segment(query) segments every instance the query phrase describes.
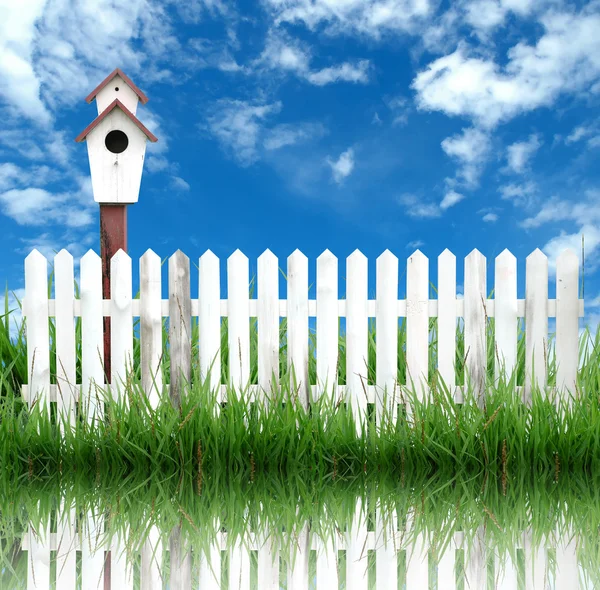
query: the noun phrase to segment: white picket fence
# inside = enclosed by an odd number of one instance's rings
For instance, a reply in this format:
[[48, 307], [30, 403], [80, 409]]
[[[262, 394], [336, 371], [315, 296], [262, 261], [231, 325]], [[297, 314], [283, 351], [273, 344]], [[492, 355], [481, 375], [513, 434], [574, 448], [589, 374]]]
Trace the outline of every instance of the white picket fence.
[[[111, 586], [119, 590], [134, 590], [133, 559], [140, 559], [140, 590], [162, 590], [164, 578], [171, 590], [221, 590], [221, 564], [227, 553], [229, 558], [227, 590], [251, 590], [251, 551], [257, 551], [257, 587], [262, 590], [280, 590], [280, 556], [286, 562], [286, 590], [338, 589], [342, 572], [338, 551], [345, 550], [346, 590], [368, 590], [368, 551], [375, 551], [375, 590], [394, 590], [400, 586], [409, 590], [430, 588], [429, 558], [436, 560], [437, 590], [455, 590], [462, 577], [465, 588], [511, 590], [518, 590], [518, 566], [508, 554], [501, 561], [486, 544], [486, 535], [483, 525], [475, 531], [473, 545], [469, 546], [465, 532], [454, 532], [445, 552], [436, 556], [425, 535], [418, 535], [415, 543], [411, 533], [415, 513], [408, 513], [406, 525], [399, 530], [395, 511], [385, 517], [376, 512], [375, 531], [368, 531], [362, 501], [358, 499], [354, 519], [346, 532], [338, 533], [326, 540], [310, 535], [307, 527], [292, 533], [294, 564], [290, 566], [292, 555], [283, 554], [271, 535], [249, 533], [229, 548], [226, 532], [221, 532], [218, 522], [205, 524], [206, 529], [215, 531], [210, 550], [210, 561], [192, 545], [183, 560], [171, 544], [167, 557], [170, 567], [169, 575], [164, 571], [163, 550], [158, 533], [153, 528], [141, 552], [131, 551], [129, 560], [124, 552], [127, 540], [120, 538], [112, 542]], [[76, 588], [76, 551], [82, 551], [81, 590], [101, 590], [103, 586], [104, 547], [95, 543], [94, 537], [102, 522], [92, 518], [85, 524], [82, 535], [76, 532], [73, 521], [59, 520], [56, 533], [49, 533], [48, 528], [35, 535], [31, 532], [23, 539], [22, 549], [28, 551], [28, 590], [48, 590], [50, 586], [50, 550], [57, 550], [56, 589], [72, 590]], [[590, 588], [588, 574], [578, 563], [578, 538], [568, 531], [545, 538], [534, 546], [531, 528], [520, 535], [514, 550], [523, 551], [525, 590], [574, 590]], [[310, 584], [309, 551], [316, 551], [316, 575]], [[494, 563], [494, 584], [489, 584], [487, 578], [487, 562]], [[404, 576], [399, 576], [398, 567], [402, 552], [405, 560]], [[551, 568], [548, 549], [555, 550], [556, 567]], [[462, 550], [463, 568], [459, 567], [457, 550]], [[200, 581], [197, 587], [191, 583], [194, 577]]]
[[[333, 386], [335, 397], [345, 396], [357, 417], [357, 431], [365, 417], [368, 403], [375, 403], [378, 425], [385, 405], [394, 420], [403, 384], [397, 384], [398, 318], [407, 317], [406, 372], [421, 398], [427, 395], [429, 317], [438, 317], [438, 370], [459, 403], [463, 400], [463, 387], [455, 384], [456, 318], [464, 318], [466, 367], [481, 405], [485, 396], [486, 318], [496, 318], [495, 348], [508, 373], [515, 367], [517, 346], [517, 317], [526, 317], [526, 375], [522, 396], [530, 404], [533, 381], [544, 391], [548, 390], [545, 357], [548, 340], [548, 317], [556, 317], [556, 353], [558, 364], [556, 392], [574, 392], [578, 363], [578, 319], [584, 315], [583, 300], [578, 299], [578, 258], [570, 249], [559, 255], [556, 266], [557, 299], [548, 299], [548, 259], [537, 249], [526, 260], [526, 300], [517, 299], [516, 259], [507, 249], [495, 259], [495, 299], [487, 299], [486, 258], [476, 249], [465, 258], [464, 299], [456, 298], [456, 257], [446, 249], [438, 258], [438, 299], [429, 300], [429, 260], [418, 250], [407, 261], [407, 299], [398, 300], [399, 260], [387, 249], [376, 261], [376, 300], [368, 300], [367, 258], [356, 250], [346, 262], [346, 299], [338, 299], [338, 259], [326, 250], [317, 260], [317, 300], [308, 300], [308, 259], [297, 250], [287, 259], [287, 301], [278, 297], [278, 259], [268, 250], [258, 258], [258, 299], [249, 299], [249, 260], [239, 250], [227, 259], [228, 300], [220, 299], [220, 260], [209, 250], [199, 260], [199, 299], [190, 299], [190, 260], [179, 250], [169, 260], [169, 300], [161, 299], [161, 259], [149, 249], [140, 259], [140, 300], [132, 299], [132, 261], [122, 250], [111, 259], [111, 300], [102, 300], [101, 258], [91, 250], [80, 260], [80, 299], [75, 299], [73, 257], [64, 249], [54, 257], [55, 299], [48, 299], [48, 260], [35, 249], [26, 259], [23, 314], [26, 319], [29, 382], [21, 390], [31, 406], [36, 400], [46, 408], [55, 401], [59, 412], [67, 412], [74, 423], [76, 402], [89, 403], [88, 420], [94, 420], [93, 385], [103, 386], [103, 316], [111, 316], [111, 380], [113, 392], [123, 381], [133, 355], [133, 317], [141, 317], [141, 387], [155, 408], [164, 389], [158, 363], [162, 350], [162, 318], [170, 317], [171, 400], [179, 400], [181, 375], [189, 379], [191, 364], [191, 316], [199, 317], [199, 360], [201, 377], [205, 377], [212, 362], [211, 387], [221, 391], [221, 401], [225, 401], [226, 385], [220, 383], [221, 317], [228, 317], [230, 384], [241, 390], [248, 384], [250, 371], [249, 317], [258, 317], [258, 384], [248, 386], [251, 398], [265, 404], [267, 392], [279, 383], [279, 317], [287, 317], [287, 361], [294, 364], [301, 402], [306, 405]], [[368, 317], [376, 318], [376, 385], [366, 384]], [[339, 317], [346, 318], [346, 386], [336, 383]], [[317, 384], [308, 384], [308, 317], [316, 317]], [[51, 544], [35, 540], [31, 531], [23, 542], [31, 548], [30, 561], [46, 572]], [[176, 576], [171, 588], [186, 588], [188, 561], [171, 542], [172, 570]], [[57, 385], [50, 385], [49, 317], [55, 317]], [[91, 572], [86, 590], [101, 573], [104, 558], [95, 557], [82, 545], [83, 563]], [[82, 384], [76, 383], [75, 316], [82, 320]], [[393, 579], [394, 565], [390, 553], [377, 553], [379, 579]], [[124, 563], [114, 558], [111, 569], [113, 588], [126, 588]], [[292, 576], [289, 588], [307, 588], [307, 565], [300, 561]], [[408, 571], [407, 589], [421, 587], [428, 568]], [[363, 579], [349, 568], [346, 588], [365, 588]], [[232, 564], [246, 571], [248, 562], [243, 552], [233, 553]], [[363, 543], [348, 545], [350, 567]], [[317, 567], [317, 576], [333, 576], [331, 567]], [[47, 588], [47, 575], [42, 573], [39, 588]], [[74, 561], [69, 563], [65, 576], [73, 575]], [[205, 588], [217, 588], [216, 582], [207, 582]]]
[[[456, 257], [446, 249], [438, 258], [438, 299], [429, 300], [429, 261], [419, 250], [407, 259], [407, 298], [398, 301], [398, 259], [387, 249], [376, 261], [376, 300], [367, 299], [367, 258], [357, 250], [346, 261], [346, 299], [338, 299], [338, 259], [326, 250], [317, 260], [317, 300], [308, 300], [308, 259], [297, 249], [287, 260], [287, 301], [278, 298], [278, 260], [268, 249], [258, 259], [258, 299], [249, 299], [249, 270], [247, 257], [238, 250], [227, 259], [228, 299], [220, 299], [220, 260], [209, 250], [199, 260], [199, 299], [190, 299], [190, 260], [179, 250], [169, 260], [169, 300], [161, 300], [161, 260], [151, 249], [140, 258], [140, 300], [132, 299], [132, 259], [121, 250], [111, 260], [111, 300], [102, 300], [101, 259], [92, 249], [82, 257], [80, 267], [80, 300], [74, 297], [73, 257], [64, 249], [54, 257], [55, 299], [48, 299], [48, 262], [36, 249], [26, 259], [23, 313], [26, 318], [29, 384], [23, 386], [22, 395], [32, 403], [37, 396], [43, 405], [56, 400], [59, 410], [73, 412], [81, 391], [88, 393], [93, 383], [103, 386], [103, 316], [111, 316], [112, 389], [122, 382], [133, 355], [133, 317], [140, 316], [142, 387], [155, 407], [163, 386], [158, 368], [162, 345], [162, 317], [170, 316], [170, 350], [173, 381], [178, 381], [179, 369], [189, 375], [191, 358], [191, 316], [199, 317], [199, 359], [201, 376], [206, 376], [214, 359], [210, 386], [220, 387], [223, 402], [226, 385], [220, 383], [221, 317], [228, 317], [230, 383], [241, 390], [248, 384], [250, 369], [249, 317], [258, 317], [258, 385], [250, 385], [249, 391], [254, 400], [264, 402], [271, 389], [271, 374], [279, 382], [279, 317], [287, 317], [288, 366], [293, 361], [301, 399], [305, 405], [319, 396], [325, 385], [329, 393], [335, 387], [335, 400], [344, 395], [361, 421], [365, 417], [368, 402], [375, 403], [377, 419], [382, 415], [384, 396], [394, 418], [402, 384], [397, 383], [398, 318], [407, 317], [406, 374], [421, 397], [427, 395], [429, 317], [438, 317], [438, 370], [459, 403], [463, 400], [463, 386], [455, 386], [456, 318], [464, 318], [466, 369], [481, 403], [485, 392], [487, 318], [496, 318], [495, 348], [508, 373], [515, 367], [517, 350], [517, 317], [526, 317], [526, 372], [523, 399], [530, 404], [533, 378], [542, 390], [548, 389], [545, 356], [548, 346], [548, 317], [556, 317], [557, 392], [574, 391], [578, 366], [578, 322], [584, 311], [583, 300], [578, 299], [578, 257], [568, 249], [557, 258], [556, 271], [557, 299], [548, 299], [548, 259], [538, 248], [526, 260], [526, 299], [517, 299], [516, 259], [507, 249], [495, 259], [495, 299], [487, 299], [486, 258], [475, 249], [465, 259], [464, 298], [456, 298]], [[367, 385], [366, 372], [368, 317], [376, 317], [376, 385]], [[308, 317], [316, 317], [317, 385], [308, 384]], [[338, 320], [346, 317], [346, 385], [336, 384], [338, 351]], [[82, 384], [75, 384], [75, 336], [73, 319], [82, 317]], [[56, 328], [57, 385], [51, 385], [48, 318], [54, 316]], [[179, 395], [179, 383], [170, 383], [171, 395]]]

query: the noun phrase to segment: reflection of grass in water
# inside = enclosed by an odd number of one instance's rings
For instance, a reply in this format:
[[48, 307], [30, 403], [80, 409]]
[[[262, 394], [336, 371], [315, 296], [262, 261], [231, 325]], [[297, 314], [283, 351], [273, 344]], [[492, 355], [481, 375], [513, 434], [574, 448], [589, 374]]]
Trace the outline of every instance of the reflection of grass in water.
[[[165, 544], [174, 527], [180, 525], [185, 544], [193, 546], [195, 551], [207, 552], [218, 526], [227, 529], [229, 545], [245, 538], [248, 531], [268, 533], [283, 555], [293, 554], [294, 542], [285, 532], [297, 531], [307, 524], [318, 537], [327, 539], [345, 531], [352, 524], [357, 498], [361, 498], [370, 513], [378, 505], [388, 517], [394, 510], [401, 526], [406, 515], [412, 515], [414, 527], [404, 538], [403, 547], [411, 547], [417, 534], [424, 533], [432, 547], [432, 562], [445, 553], [456, 530], [462, 530], [466, 539], [467, 559], [475, 532], [484, 526], [487, 547], [503, 556], [508, 552], [517, 564], [520, 558], [515, 549], [524, 530], [531, 526], [534, 546], [544, 537], [560, 538], [566, 530], [580, 539], [579, 558], [585, 570], [600, 583], [598, 558], [600, 521], [600, 488], [598, 478], [579, 477], [574, 474], [555, 483], [553, 478], [522, 473], [512, 478], [505, 495], [500, 482], [482, 474], [449, 478], [446, 473], [440, 472], [428, 478], [417, 474], [407, 474], [404, 487], [387, 475], [369, 474], [347, 479], [313, 481], [259, 474], [252, 483], [241, 477], [228, 477], [224, 472], [207, 479], [200, 495], [193, 477], [185, 476], [180, 485], [174, 478], [163, 482], [131, 478], [120, 482], [118, 477], [107, 477], [100, 489], [92, 479], [82, 476], [25, 481], [13, 495], [5, 478], [0, 489], [1, 532], [4, 563], [13, 561], [18, 568], [25, 568], [10, 550], [30, 522], [37, 531], [50, 518], [56, 505], [56, 494], [63, 493], [66, 505], [77, 505], [80, 513], [108, 514], [108, 533], [99, 540], [103, 546], [112, 534], [128, 531], [128, 550], [138, 550], [152, 525], [157, 525]], [[0, 587], [11, 587], [6, 571], [0, 579]]]

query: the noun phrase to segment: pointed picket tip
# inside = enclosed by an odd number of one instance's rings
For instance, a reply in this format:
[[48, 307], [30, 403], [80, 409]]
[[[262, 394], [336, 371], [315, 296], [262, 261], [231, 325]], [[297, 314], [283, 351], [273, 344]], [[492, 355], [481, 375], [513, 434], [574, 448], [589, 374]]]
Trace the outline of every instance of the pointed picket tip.
[[473, 258], [481, 258], [485, 256], [476, 248], [472, 250], [466, 257], [467, 260]]
[[389, 249], [386, 249], [377, 259], [377, 261], [390, 261], [394, 262], [399, 260], [398, 259]]
[[302, 253], [299, 249], [296, 249], [292, 254], [288, 256], [288, 261], [291, 260], [301, 260], [303, 261], [308, 260], [306, 255]]
[[579, 261], [579, 257], [575, 251], [571, 248], [566, 248], [557, 258], [557, 265], [559, 261], [562, 262], [572, 261], [575, 260]]
[[322, 260], [337, 260], [337, 257], [328, 249], [326, 249], [318, 256], [317, 261]]
[[98, 254], [92, 249], [90, 249], [82, 256], [81, 261], [93, 259], [100, 258]]
[[456, 260], [456, 256], [447, 248], [438, 256], [438, 261], [442, 261], [442, 262], [447, 260], [450, 261], [454, 261]]
[[417, 249], [409, 257], [409, 259], [423, 260], [427, 260], [427, 258], [424, 253]]
[[219, 260], [218, 256], [213, 252], [209, 249], [208, 249], [200, 256], [199, 261], [201, 263], [214, 263], [214, 262]]
[[238, 249], [236, 249], [233, 254], [231, 254], [227, 260], [228, 265], [232, 264], [237, 265], [235, 264], [248, 265], [248, 257], [244, 254]]
[[189, 257], [180, 249], [179, 249], [168, 259], [171, 260], [180, 260], [185, 261], [189, 260]]
[[529, 260], [536, 261], [536, 260], [543, 261], [547, 261], [548, 257], [538, 248], [537, 248], [527, 256], [526, 260], [529, 261]]
[[347, 260], [353, 260], [351, 261], [358, 260], [367, 260], [366, 256], [358, 249], [356, 249], [348, 256]]
[[111, 260], [115, 260], [119, 261], [124, 260], [131, 260], [130, 256], [122, 249], [120, 248], [113, 256]]
[[258, 259], [265, 259], [270, 258], [277, 259], [276, 255], [269, 249], [267, 248], [259, 257]]
[[63, 248], [56, 254], [54, 258], [55, 262], [64, 260], [68, 261], [72, 261], [73, 257], [67, 250]]
[[506, 247], [496, 258], [497, 263], [498, 262], [505, 262], [503, 261], [509, 262], [516, 261], [516, 259], [515, 255], [510, 252]]
[[42, 259], [47, 262], [47, 260], [39, 250], [35, 249], [33, 249], [30, 253], [25, 259], [25, 262], [32, 261], [42, 260]]
[[153, 257], [157, 257], [160, 259], [159, 255], [156, 253], [150, 248], [148, 248], [144, 253], [141, 258], [144, 258], [149, 257], [147, 258]]

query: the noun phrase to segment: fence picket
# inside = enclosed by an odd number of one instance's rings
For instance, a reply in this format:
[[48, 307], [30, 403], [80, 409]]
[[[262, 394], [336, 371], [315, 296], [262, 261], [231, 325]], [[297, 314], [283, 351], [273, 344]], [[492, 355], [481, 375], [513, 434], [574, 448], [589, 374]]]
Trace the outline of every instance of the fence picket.
[[361, 433], [361, 424], [366, 424], [367, 398], [365, 390], [367, 383], [368, 342], [368, 267], [367, 258], [359, 250], [355, 250], [347, 259], [347, 272], [346, 295], [347, 302], [346, 321], [346, 401], [352, 409], [352, 413], [355, 421], [357, 434]]
[[[292, 365], [295, 373], [291, 375], [290, 388], [292, 395], [297, 395], [303, 408], [308, 409], [310, 398], [310, 386], [308, 372], [308, 356], [309, 352], [308, 341], [308, 261], [306, 256], [297, 249], [293, 254], [288, 257], [287, 265], [288, 271], [288, 293], [287, 350], [288, 368]], [[294, 374], [297, 382], [294, 388]]]
[[376, 261], [376, 363], [376, 397], [375, 404], [377, 429], [381, 425], [383, 416], [394, 425], [397, 420], [397, 405], [399, 400], [397, 395], [398, 367], [398, 277], [399, 270], [398, 259], [387, 249]]
[[494, 313], [495, 335], [495, 348], [494, 352], [495, 370], [495, 378], [498, 379], [503, 367], [507, 381], [516, 367], [517, 355], [517, 274], [516, 257], [506, 248], [495, 260], [495, 288], [494, 301], [495, 309]]
[[[133, 563], [128, 559], [126, 549], [126, 542], [127, 532], [124, 533], [125, 539], [120, 536], [114, 535], [111, 541], [111, 567], [110, 571], [111, 589], [120, 590], [133, 590]], [[128, 527], [124, 528], [127, 531]]]
[[367, 534], [366, 513], [366, 506], [362, 498], [357, 498], [354, 515], [352, 519], [352, 523], [348, 525], [346, 536], [346, 590], [367, 590], [368, 586], [368, 553], [366, 547]]
[[257, 304], [258, 310], [258, 367], [259, 401], [266, 405], [269, 398], [279, 386], [279, 352], [280, 348], [279, 329], [279, 295], [278, 272], [278, 259], [271, 251], [267, 250], [258, 258], [258, 300]]
[[287, 569], [287, 590], [308, 590], [309, 586], [309, 554], [310, 550], [309, 541], [309, 531], [308, 526], [306, 523], [297, 534], [291, 547], [291, 553], [295, 553], [293, 563]]
[[29, 408], [36, 402], [42, 411], [49, 412], [50, 367], [49, 348], [48, 271], [47, 259], [35, 248], [25, 259], [25, 293], [27, 320], [26, 324], [27, 348], [27, 373], [29, 381]]
[[317, 259], [317, 293], [316, 306], [317, 372], [317, 397], [324, 392], [336, 399], [338, 381], [337, 377], [339, 325], [338, 294], [338, 260], [329, 250], [325, 250]]
[[27, 559], [28, 563], [27, 572], [27, 586], [28, 590], [49, 590], [50, 586], [50, 547], [48, 541], [50, 537], [49, 530], [49, 520], [45, 525], [41, 527], [36, 531], [30, 526], [28, 536], [28, 554]]
[[545, 399], [547, 380], [548, 325], [548, 258], [537, 248], [526, 258], [526, 289], [525, 312], [526, 336], [525, 379], [523, 394], [523, 401], [530, 406], [532, 402], [532, 386], [537, 385]]
[[444, 384], [453, 395], [455, 401], [459, 403], [463, 402], [462, 391], [456, 387], [456, 329], [457, 325], [456, 296], [456, 256], [446, 248], [438, 258], [438, 317], [437, 321], [438, 339], [437, 361], [439, 374]]
[[[56, 345], [56, 381], [59, 394], [57, 398], [57, 416], [63, 415], [69, 425], [74, 426], [77, 394], [76, 377], [74, 306], [74, 281], [73, 256], [63, 248], [54, 258], [55, 270], [55, 296], [56, 302], [55, 323]], [[64, 422], [60, 419], [59, 424], [60, 432], [64, 435]]]
[[228, 335], [230, 384], [236, 389], [237, 395], [241, 398], [244, 389], [248, 383], [250, 374], [249, 313], [249, 279], [248, 258], [237, 249], [228, 259], [227, 264], [228, 286]]
[[576, 383], [578, 364], [578, 342], [579, 336], [578, 291], [579, 259], [573, 250], [567, 249], [558, 256], [556, 264], [556, 358], [560, 360], [557, 364], [556, 385], [557, 389], [564, 397], [569, 408], [572, 404], [572, 400], [576, 395]]
[[75, 590], [77, 585], [76, 566], [76, 555], [75, 546], [77, 542], [76, 519], [76, 509], [74, 505], [67, 507], [63, 498], [60, 499], [57, 517], [57, 540], [56, 563], [56, 587], [62, 590]]
[[147, 590], [162, 590], [163, 586], [162, 570], [163, 564], [163, 547], [160, 538], [158, 529], [155, 525], [151, 525], [148, 535], [142, 547], [140, 565], [140, 588]]
[[428, 391], [428, 353], [429, 349], [428, 340], [429, 311], [428, 306], [429, 298], [428, 294], [429, 268], [428, 258], [418, 250], [407, 260], [407, 289], [406, 310], [407, 332], [406, 355], [406, 386], [408, 390], [415, 391], [418, 399], [424, 402]]
[[148, 399], [151, 408], [156, 408], [163, 394], [163, 377], [161, 368], [162, 354], [162, 320], [161, 297], [161, 258], [149, 248], [140, 259], [140, 352], [141, 386]]
[[80, 269], [80, 286], [82, 337], [82, 389], [80, 411], [83, 407], [88, 423], [92, 424], [96, 416], [104, 416], [104, 403], [98, 395], [96, 389], [98, 387], [104, 387], [105, 382], [104, 365], [103, 324], [102, 285], [102, 272], [101, 259], [94, 251], [90, 250], [81, 258]]
[[375, 521], [375, 549], [376, 571], [376, 590], [385, 590], [398, 587], [398, 577], [397, 514], [396, 510], [387, 510], [384, 518], [381, 507], [379, 505], [376, 510]]
[[474, 397], [479, 407], [483, 408], [485, 401], [484, 397], [485, 393], [487, 364], [486, 339], [487, 298], [486, 289], [486, 258], [475, 248], [465, 259], [464, 300], [464, 337], [466, 361], [465, 369], [465, 387], [469, 377], [472, 384]]
[[116, 398], [123, 396], [125, 404], [128, 405], [128, 398], [126, 392], [127, 373], [132, 371], [133, 365], [132, 280], [132, 265], [131, 258], [120, 248], [111, 260], [111, 385], [111, 389]]
[[[212, 251], [208, 250], [199, 258], [199, 361], [201, 378], [205, 379], [211, 367], [210, 384], [211, 389], [217, 391], [216, 401], [222, 402], [221, 383], [221, 317], [220, 294], [220, 263], [218, 258]], [[221, 408], [217, 406], [217, 411]]]

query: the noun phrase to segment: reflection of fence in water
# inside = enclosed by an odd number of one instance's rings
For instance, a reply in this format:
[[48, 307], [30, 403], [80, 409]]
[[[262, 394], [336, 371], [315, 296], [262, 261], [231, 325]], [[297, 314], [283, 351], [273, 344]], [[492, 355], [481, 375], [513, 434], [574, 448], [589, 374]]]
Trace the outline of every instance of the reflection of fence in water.
[[[217, 532], [210, 549], [210, 563], [192, 547], [193, 557], [175, 553], [173, 543], [164, 553], [156, 528], [151, 529], [141, 552], [130, 552], [134, 559], [141, 558], [140, 575], [140, 590], [163, 589], [163, 577], [168, 577], [170, 590], [190, 590], [193, 578], [199, 579], [199, 590], [219, 590], [221, 586], [221, 568], [228, 553], [228, 589], [250, 590], [253, 567], [258, 589], [279, 590], [281, 577], [279, 556], [287, 572], [283, 579], [288, 590], [329, 590], [340, 587], [340, 574], [345, 577], [347, 590], [365, 590], [369, 589], [368, 552], [374, 551], [375, 585], [376, 590], [403, 588], [409, 590], [431, 588], [430, 571], [435, 572], [437, 590], [455, 590], [463, 578], [463, 588], [516, 590], [520, 588], [545, 590], [549, 588], [576, 590], [580, 588], [575, 538], [564, 536], [555, 540], [547, 539], [537, 547], [533, 546], [531, 528], [520, 536], [521, 544], [515, 548], [524, 558], [524, 587], [518, 582], [518, 565], [506, 554], [502, 563], [497, 555], [488, 555], [483, 526], [475, 531], [473, 546], [467, 547], [464, 532], [454, 532], [445, 552], [438, 558], [437, 567], [430, 568], [429, 559], [435, 559], [425, 534], [418, 535], [414, 542], [410, 533], [413, 519], [412, 514], [407, 516], [406, 526], [399, 530], [395, 511], [386, 517], [375, 515], [373, 532], [369, 530], [359, 499], [352, 524], [346, 532], [340, 532], [325, 542], [313, 535], [310, 550], [315, 550], [316, 576], [310, 579], [308, 526], [292, 535], [294, 562], [290, 564], [290, 555], [284, 555], [271, 535], [251, 533], [228, 549], [227, 532]], [[83, 528], [85, 533], [78, 536], [73, 525], [65, 524], [70, 515], [73, 524], [75, 511], [71, 510], [57, 525], [57, 533], [49, 533], [48, 524], [37, 538], [31, 530], [23, 539], [22, 549], [28, 550], [28, 590], [50, 589], [50, 551], [57, 551], [56, 588], [63, 590], [76, 590], [76, 551], [81, 551], [82, 590], [103, 589], [104, 546], [98, 543], [102, 519], [89, 517]], [[132, 563], [126, 558], [124, 538], [110, 541], [112, 587], [121, 590], [134, 590]], [[338, 562], [338, 551], [345, 551], [345, 573]], [[488, 584], [488, 563], [493, 564], [493, 585]], [[556, 568], [551, 567], [548, 550], [555, 550]], [[164, 556], [169, 560], [169, 576], [163, 570]], [[257, 551], [256, 565], [251, 567], [251, 551]], [[219, 531], [218, 523], [213, 522], [210, 529]], [[399, 560], [405, 561], [399, 577]]]

